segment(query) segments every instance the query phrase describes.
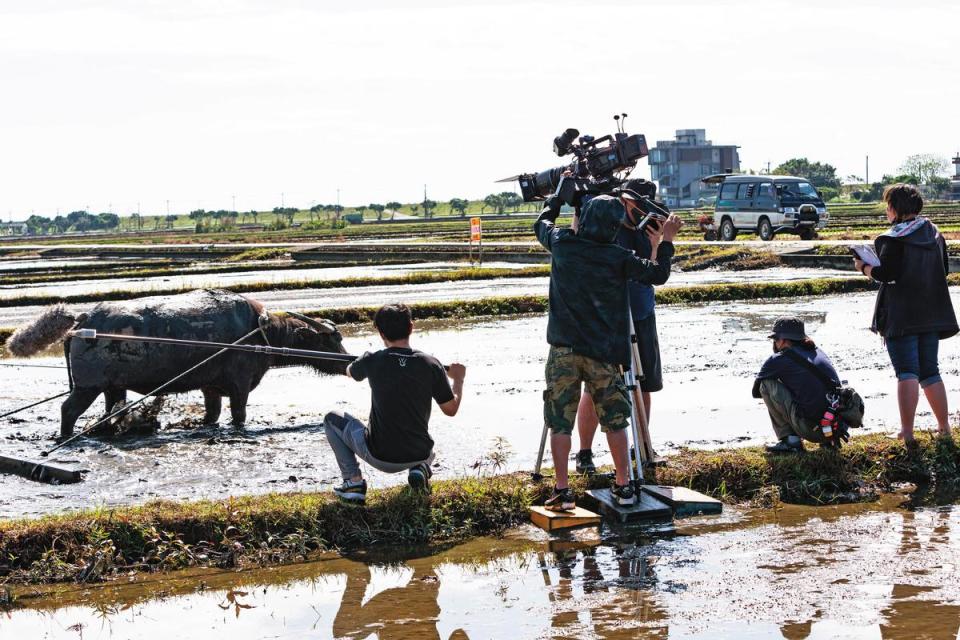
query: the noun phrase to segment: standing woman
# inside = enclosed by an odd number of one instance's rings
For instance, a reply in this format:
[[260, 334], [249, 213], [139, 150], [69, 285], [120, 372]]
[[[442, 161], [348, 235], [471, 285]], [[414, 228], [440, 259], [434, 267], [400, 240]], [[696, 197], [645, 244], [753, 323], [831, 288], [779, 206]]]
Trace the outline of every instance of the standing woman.
[[938, 341], [958, 334], [958, 325], [951, 301], [946, 278], [949, 268], [945, 241], [934, 224], [927, 218], [918, 216], [923, 206], [923, 200], [917, 188], [908, 184], [896, 184], [887, 187], [883, 194], [887, 218], [893, 227], [875, 240], [875, 248], [881, 263], [874, 268], [857, 259], [854, 266], [865, 275], [881, 283], [871, 329], [883, 337], [898, 380], [897, 392], [901, 424], [900, 438], [908, 445], [914, 442], [913, 428], [921, 387], [937, 420], [941, 436], [950, 436], [946, 390], [938, 369]]

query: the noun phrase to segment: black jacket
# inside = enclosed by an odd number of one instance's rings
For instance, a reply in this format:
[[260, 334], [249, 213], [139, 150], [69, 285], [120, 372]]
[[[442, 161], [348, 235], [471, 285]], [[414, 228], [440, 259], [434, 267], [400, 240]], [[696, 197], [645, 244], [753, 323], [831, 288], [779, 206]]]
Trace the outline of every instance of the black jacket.
[[538, 240], [551, 254], [551, 268], [547, 338], [550, 345], [570, 347], [576, 353], [607, 363], [624, 365], [629, 364], [628, 281], [632, 279], [642, 283], [649, 283], [666, 280], [674, 250], [672, 242], [661, 242], [655, 263], [615, 244], [615, 240], [624, 215], [623, 205], [618, 199], [608, 196], [596, 196], [581, 209], [578, 232], [557, 228], [554, 223], [560, 210], [546, 207], [534, 226]]
[[945, 277], [949, 269], [945, 241], [934, 224], [924, 217], [898, 224], [876, 239], [875, 248], [882, 264], [872, 269], [871, 276], [882, 283], [877, 298], [871, 329], [887, 338], [933, 332], [938, 333], [943, 340], [958, 333], [958, 326]]

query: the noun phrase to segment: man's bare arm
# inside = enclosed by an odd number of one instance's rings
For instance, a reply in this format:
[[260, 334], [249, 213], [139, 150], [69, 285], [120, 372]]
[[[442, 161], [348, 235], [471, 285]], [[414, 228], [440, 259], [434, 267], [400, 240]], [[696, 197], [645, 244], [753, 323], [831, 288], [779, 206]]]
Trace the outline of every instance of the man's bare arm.
[[452, 417], [456, 415], [459, 409], [462, 398], [465, 373], [465, 366], [459, 363], [453, 363], [448, 366], [447, 374], [452, 381], [453, 399], [439, 405], [442, 412], [446, 415]]

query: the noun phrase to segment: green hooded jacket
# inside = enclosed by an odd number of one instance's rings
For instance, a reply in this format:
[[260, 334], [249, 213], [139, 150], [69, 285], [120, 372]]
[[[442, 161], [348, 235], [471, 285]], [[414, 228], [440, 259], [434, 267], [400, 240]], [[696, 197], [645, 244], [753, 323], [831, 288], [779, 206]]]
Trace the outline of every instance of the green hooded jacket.
[[555, 224], [560, 208], [546, 207], [534, 225], [538, 240], [551, 254], [551, 268], [547, 340], [550, 345], [569, 347], [576, 353], [610, 364], [629, 365], [628, 280], [649, 284], [666, 280], [674, 250], [673, 243], [664, 241], [659, 245], [656, 262], [641, 257], [615, 243], [625, 212], [620, 200], [611, 196], [596, 196], [583, 206], [579, 216], [579, 228], [577, 234], [569, 229], [558, 229]]

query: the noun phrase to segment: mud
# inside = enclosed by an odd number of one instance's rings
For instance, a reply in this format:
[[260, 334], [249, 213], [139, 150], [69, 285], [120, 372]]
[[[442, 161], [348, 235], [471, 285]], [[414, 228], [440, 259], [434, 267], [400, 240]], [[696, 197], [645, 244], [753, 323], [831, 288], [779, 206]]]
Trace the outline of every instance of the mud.
[[[345, 377], [321, 378], [301, 368], [284, 368], [268, 372], [261, 386], [250, 395], [247, 428], [241, 431], [226, 424], [212, 428], [200, 426], [202, 399], [198, 392], [170, 398], [159, 418], [164, 427], [153, 436], [81, 441], [54, 454], [53, 459], [88, 470], [84, 483], [64, 486], [39, 485], [20, 478], [5, 477], [0, 485], [0, 518], [114, 504], [133, 503], [156, 497], [184, 499], [291, 489], [327, 489], [340, 479], [322, 429], [322, 416], [335, 408], [366, 419], [369, 409], [369, 388]], [[700, 306], [666, 307], [657, 310], [666, 389], [654, 395], [652, 423], [653, 445], [663, 453], [683, 444], [709, 448], [761, 443], [773, 437], [764, 406], [750, 396], [751, 379], [771, 350], [766, 336], [774, 318], [789, 312], [802, 315], [813, 338], [830, 354], [844, 378], [859, 390], [867, 401], [867, 430], [893, 433], [898, 427], [894, 375], [880, 340], [867, 330], [873, 293], [789, 301], [720, 303]], [[430, 430], [437, 444], [439, 478], [475, 474], [474, 465], [502, 437], [512, 453], [504, 470], [532, 469], [542, 427], [541, 381], [546, 354], [545, 315], [497, 320], [419, 323], [414, 345], [445, 360], [467, 363], [466, 397], [458, 417], [450, 419], [435, 410]], [[50, 444], [60, 421], [56, 401], [0, 422], [0, 452], [29, 457]], [[64, 370], [0, 367], [0, 413], [67, 389]], [[945, 341], [941, 349], [941, 365], [950, 398], [960, 392], [959, 361], [954, 341]], [[354, 354], [379, 347], [371, 332], [362, 331], [344, 337], [345, 348]], [[374, 487], [405, 482], [403, 475], [388, 476], [366, 468]], [[934, 422], [922, 400], [918, 428], [933, 428]], [[610, 461], [604, 439], [598, 436], [594, 449], [602, 463]], [[59, 357], [32, 358], [27, 364], [61, 365]], [[99, 400], [80, 424], [104, 410]]]
[[513, 532], [504, 539], [479, 539], [448, 549], [397, 550], [345, 558], [330, 554], [310, 563], [264, 570], [159, 574], [128, 583], [60, 587], [46, 593], [33, 588], [8, 593], [15, 600], [0, 621], [0, 633], [10, 638], [181, 638], [194, 637], [265, 638], [546, 638], [866, 638], [954, 640], [960, 628], [960, 582], [956, 578], [956, 556], [960, 543], [960, 510], [951, 506], [909, 509], [900, 497], [890, 496], [878, 505], [810, 508], [786, 507], [776, 512], [730, 510], [723, 516], [676, 521], [674, 525], [635, 530], [585, 530], [552, 538], [529, 526]]

